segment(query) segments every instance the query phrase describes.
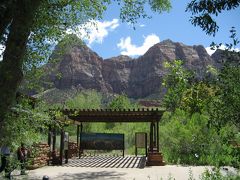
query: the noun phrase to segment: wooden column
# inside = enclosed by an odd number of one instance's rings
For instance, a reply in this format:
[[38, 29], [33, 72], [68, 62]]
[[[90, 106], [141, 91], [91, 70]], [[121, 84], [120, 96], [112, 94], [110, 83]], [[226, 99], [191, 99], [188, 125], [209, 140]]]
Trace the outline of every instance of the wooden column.
[[157, 152], [159, 152], [159, 122], [157, 122]]
[[150, 152], [153, 152], [153, 124], [151, 121], [150, 128]]
[[153, 126], [153, 146], [155, 149], [156, 145], [156, 123], [154, 121]]
[[81, 136], [83, 128], [82, 122], [80, 125], [80, 137], [79, 150], [79, 160], [81, 157], [82, 150], [81, 147]]
[[53, 140], [52, 151], [55, 151], [56, 147], [56, 128], [53, 128], [52, 132], [53, 134]]
[[145, 156], [147, 157], [148, 150], [147, 149], [147, 133], [145, 133]]
[[51, 150], [51, 142], [52, 144], [51, 140], [52, 134], [51, 126], [49, 126], [48, 135], [48, 144]]
[[79, 147], [79, 139], [80, 127], [81, 126], [77, 125], [77, 147]]
[[60, 165], [64, 164], [63, 163], [63, 158], [64, 144], [64, 131], [65, 130], [61, 129], [60, 143]]

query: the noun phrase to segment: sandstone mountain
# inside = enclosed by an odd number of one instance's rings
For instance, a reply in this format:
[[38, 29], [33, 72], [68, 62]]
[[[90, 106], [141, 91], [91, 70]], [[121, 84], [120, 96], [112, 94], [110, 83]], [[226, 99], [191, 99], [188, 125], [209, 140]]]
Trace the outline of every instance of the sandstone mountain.
[[163, 78], [167, 71], [166, 70], [163, 65], [164, 61], [172, 61], [176, 59], [182, 59], [185, 67], [193, 71], [198, 79], [204, 78], [208, 65], [213, 65], [215, 64], [213, 60], [208, 54], [203, 46], [199, 45], [195, 46], [188, 46], [178, 42], [174, 42], [170, 40], [165, 40], [151, 47], [144, 55], [134, 59], [123, 55], [107, 59], [102, 58], [85, 45], [75, 43], [67, 48], [62, 47], [66, 50], [61, 55], [57, 55], [58, 47], [52, 55], [52, 59], [56, 58], [58, 59], [57, 63], [50, 63], [45, 66], [46, 69], [54, 69], [47, 74], [47, 79], [53, 82], [55, 88], [62, 90], [74, 88], [80, 89], [94, 89], [106, 93], [115, 93], [119, 94], [124, 93], [133, 98], [143, 98], [155, 93], [159, 93], [163, 90], [161, 86]]

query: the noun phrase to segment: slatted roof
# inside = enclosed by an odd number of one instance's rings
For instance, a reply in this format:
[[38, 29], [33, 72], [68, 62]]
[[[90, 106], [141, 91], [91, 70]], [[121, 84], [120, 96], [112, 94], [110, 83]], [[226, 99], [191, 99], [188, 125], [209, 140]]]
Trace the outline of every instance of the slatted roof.
[[157, 109], [120, 109], [122, 110], [117, 109], [111, 110], [113, 109], [91, 109], [93, 110], [87, 109], [66, 109], [60, 111], [65, 115], [69, 117], [68, 118], [74, 121], [81, 122], [156, 122], [160, 121], [161, 118], [163, 114], [164, 110], [156, 108]]

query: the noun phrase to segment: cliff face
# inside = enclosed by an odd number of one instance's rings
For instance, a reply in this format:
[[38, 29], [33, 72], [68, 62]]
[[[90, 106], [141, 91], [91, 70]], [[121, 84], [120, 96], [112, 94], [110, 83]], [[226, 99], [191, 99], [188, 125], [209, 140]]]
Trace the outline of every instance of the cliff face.
[[[163, 66], [163, 61], [172, 61], [176, 59], [180, 59], [184, 61], [184, 66], [194, 72], [198, 78], [202, 78], [205, 72], [207, 65], [213, 65], [213, 60], [207, 53], [203, 46], [188, 46], [181, 43], [172, 42], [171, 40], [165, 40], [153, 46], [142, 56], [136, 59], [133, 59], [127, 56], [119, 56], [104, 60], [86, 46], [84, 45], [75, 45], [59, 57], [59, 61], [55, 66], [53, 72], [48, 75], [57, 89], [67, 89], [73, 87], [81, 89], [95, 89], [107, 93], [126, 93], [129, 97], [138, 98], [145, 97], [154, 93], [160, 92], [163, 76], [167, 73]], [[50, 64], [46, 66], [50, 66]]]

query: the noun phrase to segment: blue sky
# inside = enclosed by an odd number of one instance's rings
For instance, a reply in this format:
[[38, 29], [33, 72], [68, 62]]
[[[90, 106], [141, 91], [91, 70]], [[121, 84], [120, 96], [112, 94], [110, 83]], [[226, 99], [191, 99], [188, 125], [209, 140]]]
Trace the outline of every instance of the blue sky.
[[[107, 11], [104, 14], [103, 20], [95, 21], [98, 29], [90, 25], [83, 25], [88, 28], [89, 33], [87, 37], [86, 32], [80, 26], [78, 31], [73, 32], [83, 39], [90, 48], [105, 59], [123, 54], [124, 55], [128, 55], [134, 58], [144, 54], [149, 48], [160, 41], [168, 39], [177, 42], [181, 42], [187, 45], [202, 45], [208, 50], [209, 54], [213, 53], [209, 47], [212, 42], [219, 43], [231, 43], [229, 31], [233, 25], [236, 28], [238, 39], [240, 39], [240, 7], [231, 11], [224, 11], [215, 18], [219, 26], [219, 30], [215, 37], [207, 35], [198, 27], [194, 27], [189, 21], [191, 14], [185, 11], [187, 4], [191, 0], [171, 0], [172, 8], [169, 13], [165, 12], [161, 14], [154, 13], [147, 7], [147, 14], [153, 17], [150, 19], [139, 19], [137, 24], [135, 24], [136, 29], [134, 30], [132, 26], [126, 23], [122, 23], [119, 17], [119, 7], [116, 3], [109, 6]], [[4, 47], [0, 44], [0, 60]], [[240, 45], [237, 45], [236, 50], [240, 51]]]
[[[191, 14], [184, 11], [189, 1], [185, 0], [180, 1], [174, 0], [172, 3], [172, 8], [169, 13], [165, 12], [161, 14], [153, 13], [149, 10], [146, 12], [153, 17], [150, 19], [139, 19], [138, 23], [135, 25], [136, 29], [134, 30], [132, 26], [126, 23], [122, 23], [119, 19], [119, 7], [116, 5], [111, 5], [105, 13], [103, 20], [97, 21], [98, 31], [94, 27], [89, 28], [89, 40], [85, 39], [85, 40], [89, 47], [99, 54], [102, 58], [107, 58], [123, 54], [128, 55], [133, 57], [137, 57], [147, 51], [147, 49], [158, 42], [166, 39], [170, 39], [176, 42], [181, 42], [187, 45], [202, 45], [207, 48], [213, 41], [217, 43], [227, 43], [231, 42], [229, 37], [230, 35], [229, 31], [232, 26], [235, 26], [239, 38], [240, 36], [240, 8], [232, 11], [223, 11], [216, 19], [219, 26], [219, 30], [215, 37], [209, 36], [198, 27], [194, 27], [189, 21]], [[240, 48], [239, 44], [236, 48]]]

